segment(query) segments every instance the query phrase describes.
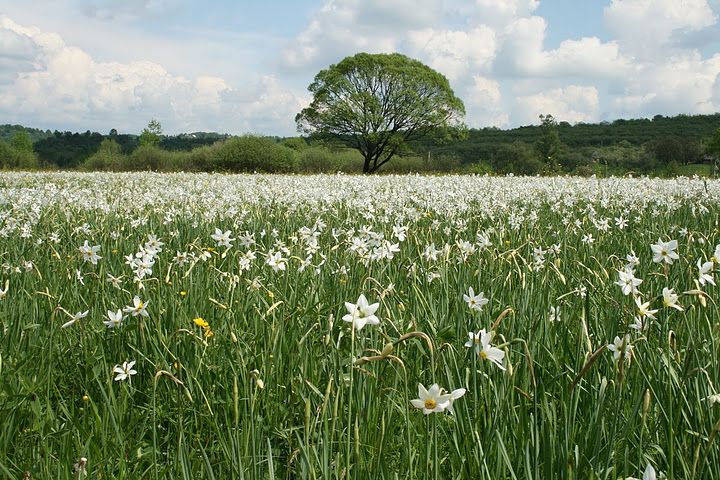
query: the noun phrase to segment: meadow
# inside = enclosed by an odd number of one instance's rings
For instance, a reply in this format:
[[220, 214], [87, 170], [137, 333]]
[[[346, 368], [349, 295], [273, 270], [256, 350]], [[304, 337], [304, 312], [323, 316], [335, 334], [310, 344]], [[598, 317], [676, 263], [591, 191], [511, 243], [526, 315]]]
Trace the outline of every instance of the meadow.
[[531, 479], [720, 478], [720, 319], [716, 281], [720, 262], [720, 181], [701, 179], [446, 176], [244, 175], [122, 173], [3, 173], [0, 183], [0, 476], [20, 479], [144, 478], [201, 479]]

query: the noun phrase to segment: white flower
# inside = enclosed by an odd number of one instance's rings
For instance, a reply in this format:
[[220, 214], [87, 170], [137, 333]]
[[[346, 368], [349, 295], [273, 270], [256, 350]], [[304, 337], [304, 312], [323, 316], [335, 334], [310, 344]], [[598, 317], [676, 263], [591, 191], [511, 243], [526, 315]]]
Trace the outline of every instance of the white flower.
[[122, 365], [123, 366], [117, 365], [114, 367], [113, 372], [117, 374], [114, 380], [117, 381], [122, 381], [128, 379], [133, 375], [134, 375], [138, 372], [132, 368], [135, 365], [136, 361], [129, 362], [125, 361]]
[[350, 323], [359, 331], [367, 324], [374, 325], [378, 325], [380, 321], [377, 316], [374, 315], [379, 307], [379, 303], [369, 304], [364, 294], [361, 294], [356, 304], [345, 302], [345, 306], [348, 312], [349, 313], [343, 316], [342, 320]]
[[717, 245], [716, 245], [714, 253], [710, 260], [714, 262], [715, 263], [720, 264], [720, 244], [719, 244]]
[[679, 311], [684, 311], [683, 307], [677, 303], [678, 301], [678, 295], [674, 293], [673, 289], [669, 289], [666, 287], [664, 287], [662, 292], [663, 296], [663, 304], [665, 308], [673, 308]]
[[488, 304], [489, 300], [485, 297], [483, 292], [479, 292], [476, 296], [472, 287], [470, 287], [468, 295], [464, 294], [463, 297], [464, 301], [468, 304], [468, 306], [471, 310], [480, 311], [484, 305]]
[[549, 314], [548, 319], [551, 322], [559, 322], [561, 319], [560, 306], [550, 306]]
[[217, 242], [216, 247], [226, 247], [228, 248], [232, 246], [231, 242], [235, 240], [231, 238], [231, 231], [229, 230], [224, 232], [218, 228], [216, 228], [215, 233], [211, 235], [211, 238]]
[[480, 337], [481, 348], [479, 354], [480, 357], [485, 360], [489, 360], [499, 368], [504, 371], [503, 360], [505, 355], [504, 351], [491, 345], [490, 343], [494, 335], [493, 332], [487, 332], [483, 328], [478, 334]]
[[619, 270], [618, 273], [619, 279], [614, 283], [619, 286], [620, 286], [624, 295], [628, 295], [631, 293], [635, 296], [638, 292], [637, 287], [644, 281], [635, 277], [633, 272], [629, 270]]
[[88, 309], [87, 311], [83, 312], [78, 312], [73, 315], [72, 316], [71, 320], [70, 320], [62, 325], [61, 328], [66, 328], [71, 326], [76, 322], [81, 319], [86, 317], [88, 315], [89, 311]]
[[79, 250], [84, 261], [89, 262], [96, 266], [98, 260], [102, 258], [96, 254], [100, 249], [100, 245], [90, 246], [87, 240], [85, 240], [84, 245], [79, 247], [78, 251]]
[[[649, 464], [648, 464], [644, 472], [643, 476], [641, 480], [656, 480], [657, 478], [656, 473], [653, 467]], [[634, 477], [626, 477], [626, 479], [624, 480], [639, 480]]]
[[699, 276], [698, 280], [700, 284], [704, 286], [707, 282], [708, 283], [715, 285], [712, 273], [713, 267], [713, 262], [705, 262], [703, 263], [701, 259], [698, 259], [697, 266], [698, 266]]
[[109, 328], [115, 328], [121, 326], [122, 322], [125, 318], [121, 310], [119, 308], [116, 313], [110, 310], [107, 311], [108, 320], [102, 322]]
[[282, 257], [282, 253], [278, 251], [274, 253], [270, 252], [266, 260], [266, 264], [272, 268], [274, 272], [278, 272], [280, 270], [285, 271], [286, 267], [286, 259]]
[[469, 340], [463, 345], [468, 348], [475, 347], [475, 353], [479, 355], [481, 350], [481, 336], [480, 332], [476, 333], [472, 331], [468, 332]]
[[130, 313], [133, 316], [141, 316], [148, 317], [149, 315], [146, 310], [147, 304], [150, 302], [145, 302], [141, 301], [139, 297], [135, 296], [133, 300], [133, 306], [127, 306], [122, 310], [126, 313]]
[[422, 409], [424, 414], [437, 413], [444, 411], [445, 409], [449, 407], [451, 394], [442, 394], [440, 388], [437, 384], [433, 384], [428, 391], [422, 384], [418, 384], [418, 399], [411, 400], [411, 403], [415, 408]]
[[635, 297], [635, 302], [638, 308], [638, 316], [642, 318], [648, 317], [646, 318], [657, 319], [654, 315], [659, 310], [651, 310], [649, 307], [651, 302], [640, 303], [643, 301], [639, 297]]
[[679, 257], [675, 251], [678, 247], [678, 243], [677, 240], [672, 240], [668, 242], [663, 242], [660, 238], [656, 244], [651, 245], [651, 249], [653, 253], [653, 261], [656, 263], [663, 263], [672, 264], [675, 259], [676, 261]]
[[630, 343], [630, 337], [627, 333], [622, 339], [618, 336], [616, 336], [613, 343], [607, 346], [608, 350], [613, 353], [613, 359], [616, 363], [623, 356], [626, 362], [630, 362], [632, 355], [632, 351], [634, 347]]
[[462, 397], [466, 393], [466, 389], [464, 388], [460, 388], [454, 390], [449, 394], [448, 405], [445, 409], [450, 413], [454, 415], [453, 405], [453, 401], [458, 399]]

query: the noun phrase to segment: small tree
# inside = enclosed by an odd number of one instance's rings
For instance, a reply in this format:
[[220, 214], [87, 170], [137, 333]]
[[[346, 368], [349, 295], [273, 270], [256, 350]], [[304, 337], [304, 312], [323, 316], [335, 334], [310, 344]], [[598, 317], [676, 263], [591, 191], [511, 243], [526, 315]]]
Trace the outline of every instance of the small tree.
[[155, 146], [159, 144], [162, 133], [162, 128], [160, 122], [154, 119], [152, 119], [148, 124], [148, 126], [144, 129], [139, 138], [139, 146]]
[[539, 117], [541, 121], [540, 130], [541, 128], [541, 135], [535, 143], [535, 148], [540, 160], [553, 170], [556, 169], [557, 157], [560, 150], [561, 144], [558, 131], [558, 123], [551, 114], [541, 115]]
[[409, 140], [430, 135], [445, 135], [463, 131], [462, 119], [465, 113], [463, 102], [455, 96], [446, 77], [420, 62], [399, 54], [374, 54], [360, 53], [344, 59], [339, 63], [319, 72], [308, 89], [313, 95], [313, 102], [296, 116], [298, 130], [305, 133], [314, 133], [342, 139], [361, 152], [364, 160], [363, 173], [373, 173], [399, 152]]

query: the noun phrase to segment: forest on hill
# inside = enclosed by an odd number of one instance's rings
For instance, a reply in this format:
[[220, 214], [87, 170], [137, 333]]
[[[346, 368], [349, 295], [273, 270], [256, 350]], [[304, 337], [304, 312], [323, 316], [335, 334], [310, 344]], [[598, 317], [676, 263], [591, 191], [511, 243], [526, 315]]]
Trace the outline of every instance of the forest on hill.
[[[603, 175], [632, 173], [657, 175], [714, 174], [720, 153], [720, 113], [708, 115], [655, 116], [651, 119], [616, 120], [612, 122], [570, 124], [556, 121], [551, 115], [541, 115], [539, 124], [505, 130], [497, 128], [468, 129], [460, 138], [443, 142], [427, 140], [413, 142], [382, 169], [386, 172], [443, 172], [539, 174], [566, 173], [585, 175]], [[0, 125], [0, 168], [29, 168], [104, 170], [319, 172], [359, 172], [362, 158], [342, 140], [307, 137], [282, 137], [234, 136], [211, 132], [198, 132], [163, 136], [161, 124], [153, 120], [140, 135], [119, 133], [114, 129], [106, 134], [87, 131], [83, 133], [44, 130], [16, 125]]]

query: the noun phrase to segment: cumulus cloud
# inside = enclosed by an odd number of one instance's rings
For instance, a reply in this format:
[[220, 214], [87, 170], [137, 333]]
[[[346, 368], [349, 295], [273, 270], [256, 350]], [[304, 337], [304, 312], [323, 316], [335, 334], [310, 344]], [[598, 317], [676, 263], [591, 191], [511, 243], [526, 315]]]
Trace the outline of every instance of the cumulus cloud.
[[[93, 129], [116, 127], [126, 131], [139, 131], [149, 118], [159, 118], [168, 132], [210, 129], [228, 131], [228, 123], [256, 131], [292, 133], [294, 126], [292, 119], [303, 103], [302, 99], [283, 87], [271, 76], [261, 78], [256, 84], [233, 87], [220, 77], [205, 75], [190, 79], [170, 73], [160, 64], [144, 61], [124, 63], [112, 62], [98, 62], [81, 49], [68, 45], [57, 35], [21, 26], [6, 17], [0, 19], [0, 37], [5, 45], [16, 46], [3, 56], [20, 59], [10, 66], [15, 71], [4, 70], [5, 86], [0, 92], [0, 113], [6, 118], [20, 122], [80, 128], [91, 124]], [[235, 91], [252, 92], [251, 96], [236, 96]]]
[[511, 22], [518, 18], [529, 17], [536, 10], [539, 5], [539, 0], [475, 0], [474, 9], [474, 16], [475, 20], [483, 24], [501, 26]]
[[407, 43], [410, 50], [414, 55], [424, 60], [433, 68], [443, 73], [451, 80], [455, 80], [468, 73], [487, 70], [493, 61], [495, 52], [495, 35], [493, 30], [485, 26], [481, 26], [468, 31], [427, 29], [410, 31], [407, 35]]
[[612, 0], [610, 5], [604, 9], [604, 19], [610, 31], [618, 38], [624, 49], [639, 58], [662, 55], [662, 47], [667, 46], [673, 35], [677, 36], [687, 32], [697, 32], [716, 23], [717, 18], [707, 0]]
[[686, 52], [686, 53], [671, 55], [664, 63], [644, 64], [638, 66], [638, 74], [627, 79], [624, 93], [613, 99], [612, 104], [618, 115], [629, 116], [641, 112], [649, 114], [653, 113], [713, 113], [720, 108], [716, 91], [718, 80], [720, 76], [720, 53], [708, 59], [703, 59], [698, 52]]
[[534, 16], [515, 20], [506, 27], [500, 37], [501, 47], [497, 57], [496, 70], [501, 74], [540, 77], [558, 77], [577, 76], [601, 78], [621, 77], [627, 75], [631, 68], [631, 59], [623, 55], [617, 42], [603, 42], [595, 37], [584, 37], [577, 40], [573, 39], [563, 40], [555, 50], [544, 50], [544, 41], [547, 24], [543, 18]]
[[593, 122], [598, 120], [599, 96], [597, 89], [592, 86], [569, 85], [565, 87], [556, 88], [531, 95], [518, 97], [516, 107], [513, 113], [513, 123], [528, 124], [538, 123], [538, 115], [550, 113], [559, 121], [566, 121], [571, 123], [584, 122]]
[[465, 90], [466, 106], [468, 117], [468, 123], [470, 127], [482, 127], [492, 125], [492, 126], [503, 127], [507, 126], [509, 122], [509, 115], [503, 109], [500, 85], [497, 81], [479, 75], [475, 75], [471, 86]]

